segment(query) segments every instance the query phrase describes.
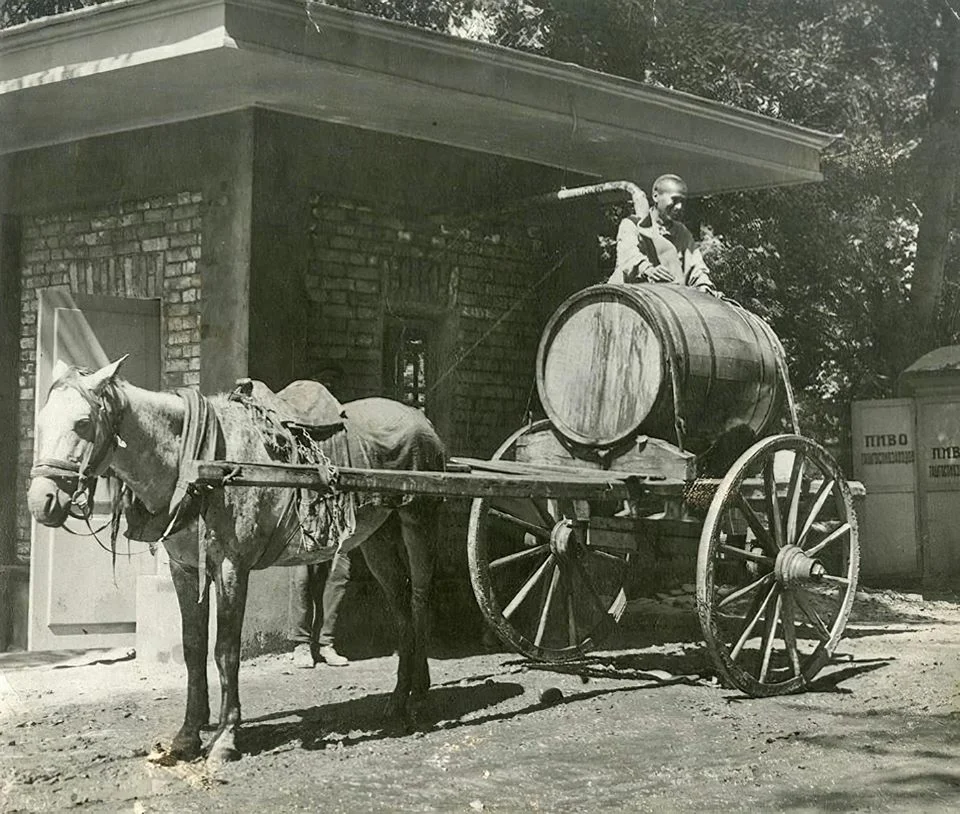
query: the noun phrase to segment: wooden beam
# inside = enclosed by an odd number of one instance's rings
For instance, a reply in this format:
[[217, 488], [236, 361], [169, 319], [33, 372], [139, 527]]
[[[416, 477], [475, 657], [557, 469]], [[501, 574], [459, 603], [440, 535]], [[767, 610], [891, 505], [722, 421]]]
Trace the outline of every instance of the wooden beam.
[[[342, 466], [339, 471], [338, 488], [343, 491], [368, 491], [399, 494], [415, 494], [450, 497], [518, 496], [535, 498], [602, 499], [627, 499], [632, 490], [622, 478], [611, 477], [581, 476], [575, 472], [552, 477], [451, 472], [362, 469]], [[194, 462], [186, 480], [209, 486], [263, 486], [308, 488], [323, 491], [329, 486], [315, 467], [278, 464], [253, 464], [218, 461], [214, 462]]]
[[662, 481], [666, 479], [662, 476], [611, 470], [590, 469], [553, 463], [538, 463], [501, 460], [487, 460], [464, 457], [456, 457], [450, 460], [456, 465], [466, 466], [470, 470], [477, 470], [522, 476], [564, 478], [571, 476], [591, 480], [614, 481]]
[[[668, 497], [680, 497], [687, 485], [684, 481], [669, 478], [644, 480], [628, 473], [571, 470], [559, 471], [534, 465], [513, 466], [513, 462], [485, 462], [498, 467], [490, 472], [464, 471], [467, 459], [457, 459], [456, 471], [377, 470], [348, 467], [340, 467], [338, 488], [343, 491], [368, 491], [397, 494], [418, 494], [457, 498], [512, 496], [539, 498], [560, 498], [588, 500], [637, 498], [638, 492]], [[209, 486], [261, 486], [307, 488], [322, 491], [329, 486], [315, 467], [307, 465], [261, 464], [216, 461], [191, 463], [187, 481]], [[751, 489], [751, 482], [744, 490], [749, 500], [763, 497], [762, 487]], [[863, 487], [853, 481], [850, 487]]]

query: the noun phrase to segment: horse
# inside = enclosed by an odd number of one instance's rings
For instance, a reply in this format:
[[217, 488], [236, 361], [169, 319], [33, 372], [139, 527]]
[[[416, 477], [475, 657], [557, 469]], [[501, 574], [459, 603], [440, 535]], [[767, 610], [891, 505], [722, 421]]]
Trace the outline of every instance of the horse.
[[[57, 363], [48, 397], [37, 418], [35, 456], [28, 496], [29, 511], [42, 525], [58, 527], [70, 516], [89, 515], [96, 477], [105, 474], [118, 478], [152, 515], [177, 518], [183, 505], [192, 503], [200, 534], [163, 536], [181, 614], [183, 653], [188, 676], [184, 721], [165, 752], [171, 763], [205, 756], [208, 764], [239, 759], [240, 704], [238, 684], [241, 634], [250, 570], [273, 564], [298, 564], [297, 552], [278, 553], [277, 536], [283, 528], [288, 536], [294, 490], [286, 487], [217, 487], [198, 496], [183, 480], [182, 465], [205, 445], [195, 439], [204, 435], [190, 428], [191, 403], [205, 408], [202, 422], [214, 428], [207, 452], [221, 459], [254, 463], [275, 461], [264, 434], [247, 405], [224, 394], [205, 398], [194, 390], [157, 392], [137, 387], [117, 374], [126, 356], [93, 372]], [[415, 496], [401, 500], [379, 499], [359, 504], [340, 544], [342, 551], [359, 546], [397, 621], [399, 637], [397, 679], [386, 709], [411, 728], [418, 725], [430, 683], [426, 649], [428, 600], [434, 569], [436, 512], [427, 497]], [[444, 447], [429, 421], [418, 409], [384, 398], [366, 398], [342, 405], [344, 447], [378, 468], [442, 470]], [[217, 730], [204, 753], [199, 733], [210, 719], [206, 666], [208, 646], [209, 584], [215, 585], [217, 618], [215, 654], [222, 692]], [[316, 554], [305, 553], [298, 562], [317, 562]], [[331, 460], [331, 468], [349, 461]]]

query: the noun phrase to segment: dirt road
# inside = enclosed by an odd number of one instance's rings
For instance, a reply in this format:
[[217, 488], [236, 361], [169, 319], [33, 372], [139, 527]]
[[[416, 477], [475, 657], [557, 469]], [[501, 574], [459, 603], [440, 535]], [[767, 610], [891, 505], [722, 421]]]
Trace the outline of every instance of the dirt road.
[[[638, 607], [612, 649], [565, 669], [537, 667], [508, 652], [432, 660], [434, 725], [410, 735], [385, 727], [380, 714], [396, 668], [392, 657], [365, 659], [343, 669], [294, 670], [285, 655], [269, 655], [243, 662], [240, 679], [246, 731], [242, 759], [211, 774], [202, 763], [165, 767], [146, 759], [154, 743], [171, 737], [182, 715], [184, 677], [181, 668], [146, 669], [118, 652], [44, 661], [30, 654], [0, 656], [0, 811], [74, 810], [103, 812], [282, 811], [370, 812], [417, 811], [559, 812], [572, 811], [943, 811], [960, 809], [960, 605], [913, 596], [873, 591], [860, 597], [838, 659], [806, 694], [755, 701], [717, 685], [684, 597]], [[557, 704], [542, 704], [539, 693], [552, 686], [563, 693]]]

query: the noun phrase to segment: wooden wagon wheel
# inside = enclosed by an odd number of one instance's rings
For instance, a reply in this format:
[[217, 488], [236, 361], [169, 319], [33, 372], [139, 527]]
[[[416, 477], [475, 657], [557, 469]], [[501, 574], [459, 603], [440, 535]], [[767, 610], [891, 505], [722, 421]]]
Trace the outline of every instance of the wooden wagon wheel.
[[[471, 584], [484, 617], [504, 642], [531, 658], [542, 661], [565, 661], [581, 657], [615, 626], [627, 604], [623, 586], [629, 562], [629, 553], [589, 546], [585, 532], [574, 523], [572, 502], [518, 497], [496, 497], [473, 500], [467, 540]], [[516, 432], [505, 441], [493, 456], [493, 460], [514, 460], [518, 441], [523, 435], [550, 427], [550, 422], [544, 419]]]
[[859, 566], [858, 533], [851, 492], [835, 461], [820, 445], [796, 435], [778, 435], [757, 442], [739, 458], [719, 484], [702, 528], [697, 569], [697, 605], [704, 636], [720, 672], [734, 686], [754, 697], [793, 692], [804, 688], [829, 660], [842, 635], [855, 595]]

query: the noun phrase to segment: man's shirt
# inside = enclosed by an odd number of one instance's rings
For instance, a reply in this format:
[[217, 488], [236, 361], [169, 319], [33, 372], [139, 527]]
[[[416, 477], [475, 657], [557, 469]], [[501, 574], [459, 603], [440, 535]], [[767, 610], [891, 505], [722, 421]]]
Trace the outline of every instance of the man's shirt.
[[708, 269], [690, 232], [682, 223], [675, 221], [668, 226], [660, 223], [653, 223], [649, 216], [641, 222], [634, 216], [622, 220], [618, 232], [615, 270], [607, 282], [614, 283], [632, 283], [649, 281], [648, 271], [659, 265], [672, 274], [674, 284], [690, 286], [715, 296], [720, 296], [710, 278]]

